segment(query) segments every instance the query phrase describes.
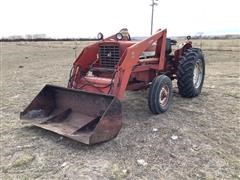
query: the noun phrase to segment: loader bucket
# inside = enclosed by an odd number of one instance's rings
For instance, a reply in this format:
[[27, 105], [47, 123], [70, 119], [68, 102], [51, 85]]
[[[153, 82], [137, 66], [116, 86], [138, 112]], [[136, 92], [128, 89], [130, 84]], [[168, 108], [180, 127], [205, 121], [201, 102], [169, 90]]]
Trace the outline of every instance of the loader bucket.
[[34, 125], [61, 135], [89, 145], [107, 141], [117, 136], [117, 135], [121, 128], [122, 122], [121, 102], [113, 96], [109, 95], [100, 94], [67, 88], [50, 85], [46, 85], [23, 112], [20, 113], [20, 118]]

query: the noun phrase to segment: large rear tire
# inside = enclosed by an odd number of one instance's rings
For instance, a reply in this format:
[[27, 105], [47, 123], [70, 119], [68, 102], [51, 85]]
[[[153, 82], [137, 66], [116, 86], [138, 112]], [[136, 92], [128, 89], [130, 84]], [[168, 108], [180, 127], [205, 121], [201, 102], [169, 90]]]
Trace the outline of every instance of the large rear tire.
[[168, 76], [164, 75], [160, 75], [160, 76], [155, 77], [150, 87], [148, 97], [148, 103], [150, 111], [155, 114], [159, 114], [164, 112], [168, 110], [169, 107], [172, 100], [172, 82], [170, 78]]
[[192, 48], [188, 50], [187, 50], [185, 54], [183, 56], [180, 61], [180, 64], [178, 65], [177, 78], [178, 79], [177, 83], [179, 91], [179, 95], [180, 94], [184, 97], [190, 98], [193, 97], [198, 96], [201, 92], [204, 80], [205, 72], [205, 64], [204, 57], [200, 48]]

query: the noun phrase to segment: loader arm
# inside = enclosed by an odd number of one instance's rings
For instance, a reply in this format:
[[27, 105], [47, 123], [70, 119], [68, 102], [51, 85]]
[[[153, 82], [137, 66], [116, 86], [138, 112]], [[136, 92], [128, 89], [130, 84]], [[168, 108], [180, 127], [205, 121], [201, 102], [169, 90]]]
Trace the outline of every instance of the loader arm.
[[165, 54], [166, 40], [166, 36], [167, 30], [165, 29], [159, 31], [152, 36], [131, 46], [126, 49], [120, 60], [121, 64], [120, 65], [117, 69], [117, 72], [115, 76], [114, 88], [113, 93], [118, 99], [122, 99], [124, 95], [130, 76], [134, 67], [134, 66], [138, 65], [140, 55], [154, 43], [157, 42], [156, 50], [156, 54], [158, 61], [158, 63], [154, 66], [149, 66], [149, 68], [154, 69], [157, 71], [160, 71], [164, 69], [165, 63]]
[[97, 43], [95, 43], [83, 49], [82, 51], [74, 62], [72, 68], [70, 72], [70, 76], [68, 84], [68, 88], [76, 88], [76, 87], [75, 83], [78, 78], [85, 75], [88, 71], [89, 70], [89, 66], [97, 59], [98, 46]]

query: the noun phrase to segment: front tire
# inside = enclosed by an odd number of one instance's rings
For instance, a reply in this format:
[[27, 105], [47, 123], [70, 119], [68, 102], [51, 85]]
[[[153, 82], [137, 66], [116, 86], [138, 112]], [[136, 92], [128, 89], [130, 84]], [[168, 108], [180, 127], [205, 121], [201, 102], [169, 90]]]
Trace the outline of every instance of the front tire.
[[150, 87], [148, 97], [148, 103], [150, 111], [154, 114], [159, 114], [164, 112], [167, 111], [169, 107], [172, 100], [172, 83], [171, 79], [167, 76], [165, 75], [162, 75], [155, 77]]
[[201, 50], [197, 48], [188, 49], [181, 59], [178, 67], [177, 76], [178, 81], [177, 82], [179, 93], [180, 94], [184, 97], [190, 98], [193, 97], [198, 96], [201, 92], [204, 80], [205, 72], [205, 63], [203, 55]]

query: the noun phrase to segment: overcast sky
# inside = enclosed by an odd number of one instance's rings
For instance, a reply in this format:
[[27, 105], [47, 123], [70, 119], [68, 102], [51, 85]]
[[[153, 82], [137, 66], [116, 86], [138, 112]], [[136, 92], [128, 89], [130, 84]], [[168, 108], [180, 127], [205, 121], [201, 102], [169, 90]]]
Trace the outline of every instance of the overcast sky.
[[[150, 34], [150, 29], [151, 7], [150, 8], [151, 0], [0, 0], [0, 38], [6, 36], [15, 35], [36, 34], [43, 33], [53, 37], [93, 37], [99, 32], [108, 35], [115, 33], [124, 27], [128, 28], [132, 36], [145, 36]], [[160, 28], [168, 28], [168, 36], [181, 35], [193, 35], [200, 31], [206, 34], [224, 34], [231, 33], [240, 34], [240, 0], [159, 0], [158, 4], [155, 8], [154, 25], [154, 31]]]

